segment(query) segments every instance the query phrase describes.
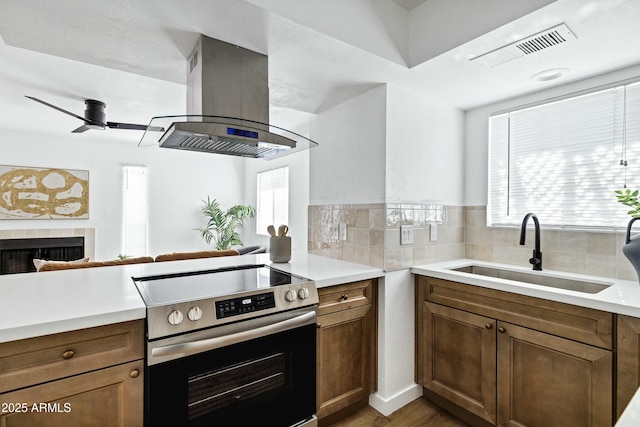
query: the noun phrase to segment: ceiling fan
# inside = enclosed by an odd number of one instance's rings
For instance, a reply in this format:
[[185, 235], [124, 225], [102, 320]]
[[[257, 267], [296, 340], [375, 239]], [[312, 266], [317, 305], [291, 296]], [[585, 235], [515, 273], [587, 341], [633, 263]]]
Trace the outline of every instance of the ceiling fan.
[[78, 115], [51, 104], [34, 97], [25, 95], [25, 97], [76, 118], [81, 120], [85, 123], [71, 132], [74, 133], [81, 133], [91, 129], [104, 130], [106, 127], [116, 129], [143, 130], [150, 130], [162, 132], [165, 129], [156, 127], [150, 127], [146, 125], [138, 124], [111, 122], [106, 121], [105, 111], [106, 104], [100, 101], [88, 99], [84, 100], [86, 108], [84, 112], [84, 117]]

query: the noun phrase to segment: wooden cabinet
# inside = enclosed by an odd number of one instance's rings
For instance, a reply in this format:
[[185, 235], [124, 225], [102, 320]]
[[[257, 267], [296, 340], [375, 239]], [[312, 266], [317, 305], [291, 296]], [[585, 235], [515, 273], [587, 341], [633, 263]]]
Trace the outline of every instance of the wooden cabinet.
[[[142, 426], [142, 406], [143, 398], [142, 373], [143, 366], [140, 360], [62, 379], [0, 395], [1, 404], [6, 406], [0, 416], [0, 425], [10, 427], [27, 427], [38, 426], [57, 427], [80, 426]], [[20, 412], [3, 413], [16, 410]]]
[[427, 397], [474, 425], [525, 426], [607, 426], [613, 423], [613, 315], [609, 313], [437, 279], [417, 277], [417, 288], [419, 321], [417, 325], [418, 341], [418, 380], [423, 386]]
[[640, 385], [640, 319], [621, 315], [617, 315], [617, 358], [616, 362], [617, 368], [616, 399], [616, 419], [620, 416]]
[[495, 320], [448, 307], [424, 301], [422, 309], [422, 334], [421, 338], [423, 347], [421, 362], [423, 377], [421, 382], [425, 389], [467, 410], [478, 417], [492, 423], [496, 422], [496, 345]]
[[376, 323], [376, 280], [369, 280], [318, 289], [320, 303], [318, 309], [317, 350], [317, 416], [321, 419], [361, 401], [367, 401], [369, 395], [374, 391], [376, 363], [375, 339]]
[[498, 322], [497, 360], [498, 426], [547, 426], [556, 425], [565, 427], [596, 426], [612, 426], [612, 396], [613, 352], [603, 349], [511, 324]]
[[0, 344], [0, 405], [0, 426], [23, 426], [46, 425], [51, 427], [77, 425], [141, 426], [143, 422], [144, 322], [139, 320]]

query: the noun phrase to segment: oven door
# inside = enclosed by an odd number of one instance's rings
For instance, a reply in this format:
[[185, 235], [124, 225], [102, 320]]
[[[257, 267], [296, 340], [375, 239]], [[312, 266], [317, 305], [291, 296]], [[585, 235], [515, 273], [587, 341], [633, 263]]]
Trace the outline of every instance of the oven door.
[[[148, 363], [146, 375], [145, 426], [178, 425], [182, 426], [249, 425], [291, 426], [313, 417], [315, 413], [316, 387], [316, 312], [314, 308], [303, 312], [299, 310], [261, 318], [150, 343], [148, 347]], [[163, 357], [171, 360], [158, 362]]]

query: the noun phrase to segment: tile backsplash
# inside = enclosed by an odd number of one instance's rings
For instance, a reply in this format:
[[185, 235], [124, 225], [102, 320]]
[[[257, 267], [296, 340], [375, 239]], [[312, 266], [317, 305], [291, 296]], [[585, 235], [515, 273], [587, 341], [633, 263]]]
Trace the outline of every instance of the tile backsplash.
[[[624, 243], [625, 232], [552, 230], [541, 228], [541, 251], [543, 255], [543, 269], [547, 269], [629, 280], [637, 280], [638, 278], [632, 266], [623, 254], [621, 249]], [[532, 255], [534, 236], [533, 227], [528, 228], [525, 246], [519, 246], [520, 228], [490, 228], [486, 226], [486, 206], [478, 207], [465, 207], [465, 257], [475, 259], [524, 266], [529, 266], [528, 260]]]
[[[315, 205], [308, 207], [308, 253], [379, 267], [388, 271], [402, 269], [417, 265], [462, 258], [476, 259], [528, 267], [533, 247], [533, 228], [529, 228], [525, 247], [519, 245], [520, 228], [491, 228], [486, 226], [486, 206], [446, 206], [434, 204], [392, 203], [366, 204]], [[624, 242], [624, 232], [549, 230], [542, 228], [541, 247], [543, 255], [543, 268], [555, 270], [631, 280], [638, 280], [635, 271], [623, 254], [621, 248]], [[402, 225], [413, 225], [414, 244], [400, 245]], [[435, 240], [431, 239], [431, 228], [435, 228]], [[343, 232], [346, 223], [346, 240]]]
[[[308, 252], [329, 257], [383, 268], [388, 271], [406, 268], [416, 265], [464, 257], [464, 208], [429, 204], [379, 203], [381, 204], [309, 205]], [[414, 244], [401, 245], [400, 238], [402, 225], [413, 225]], [[437, 236], [434, 241], [429, 239], [431, 227], [435, 227]], [[340, 233], [346, 223], [346, 237]]]

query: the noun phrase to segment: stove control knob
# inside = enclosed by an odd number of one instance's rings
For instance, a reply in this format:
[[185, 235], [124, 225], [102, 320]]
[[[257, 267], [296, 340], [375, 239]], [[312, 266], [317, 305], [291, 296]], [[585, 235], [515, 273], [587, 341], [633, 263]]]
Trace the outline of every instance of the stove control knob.
[[195, 306], [190, 308], [187, 314], [188, 319], [192, 321], [196, 321], [200, 319], [202, 316], [202, 310], [197, 306]]
[[290, 302], [292, 302], [296, 300], [297, 298], [297, 293], [293, 290], [288, 290], [285, 295], [285, 299]]
[[310, 294], [308, 288], [302, 288], [298, 290], [298, 297], [303, 300], [308, 298]]
[[169, 314], [168, 318], [168, 322], [172, 325], [176, 325], [180, 324], [183, 320], [183, 313], [178, 310], [174, 310]]

